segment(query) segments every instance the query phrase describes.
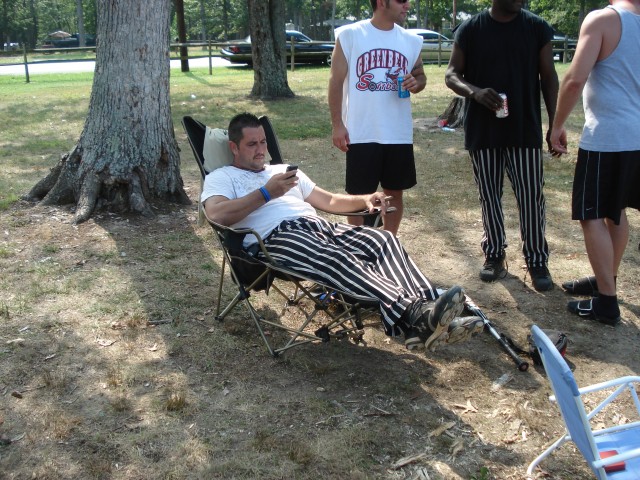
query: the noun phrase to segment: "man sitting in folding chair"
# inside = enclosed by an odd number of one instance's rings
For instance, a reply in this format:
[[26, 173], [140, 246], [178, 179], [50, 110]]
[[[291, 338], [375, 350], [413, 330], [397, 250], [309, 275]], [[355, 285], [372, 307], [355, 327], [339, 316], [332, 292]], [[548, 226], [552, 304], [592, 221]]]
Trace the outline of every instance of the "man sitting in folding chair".
[[[286, 165], [265, 165], [267, 145], [265, 132], [257, 117], [244, 112], [232, 118], [228, 129], [229, 143], [234, 159], [231, 165], [216, 169], [206, 176], [201, 197], [207, 217], [214, 222], [235, 228], [252, 228], [263, 238], [266, 249], [274, 261], [311, 279], [352, 294], [377, 299], [386, 335], [404, 334], [406, 348], [434, 350], [438, 345], [462, 342], [483, 329], [483, 321], [477, 317], [459, 317], [464, 307], [464, 292], [460, 286], [450, 288], [440, 296], [426, 276], [422, 274], [393, 234], [383, 230], [330, 222], [318, 216], [315, 209], [340, 213], [379, 209], [384, 214], [389, 203], [382, 191], [367, 195], [334, 194], [319, 188], [300, 169], [288, 170]], [[256, 237], [247, 235], [243, 244], [248, 250]]]

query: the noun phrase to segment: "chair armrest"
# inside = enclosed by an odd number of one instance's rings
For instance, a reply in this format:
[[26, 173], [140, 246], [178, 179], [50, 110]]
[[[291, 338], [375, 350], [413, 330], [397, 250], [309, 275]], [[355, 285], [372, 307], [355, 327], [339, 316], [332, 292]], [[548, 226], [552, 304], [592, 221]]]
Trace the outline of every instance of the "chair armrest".
[[640, 376], [626, 376], [588, 386], [578, 389], [581, 395], [598, 391], [608, 388], [630, 383], [636, 383], [640, 384]]
[[251, 228], [234, 228], [220, 224], [208, 218], [205, 211], [204, 215], [207, 221], [216, 232], [216, 233], [224, 238], [227, 232], [231, 234], [236, 235], [242, 238], [247, 235], [252, 235], [256, 238], [259, 250], [269, 262], [273, 262], [273, 260], [269, 254], [264, 244], [264, 241], [260, 234]]
[[621, 454], [614, 455], [609, 457], [594, 461], [592, 465], [596, 468], [599, 468], [619, 462], [623, 462], [632, 458], [640, 457], [640, 448], [636, 448]]
[[[615, 387], [621, 385], [625, 385], [629, 383], [640, 383], [640, 376], [626, 376], [603, 382], [580, 388], [578, 390], [581, 396], [585, 394], [596, 392], [604, 389], [609, 388]], [[555, 394], [549, 397], [550, 401], [556, 402]]]
[[[373, 212], [369, 212], [367, 209], [359, 211], [347, 213], [342, 213], [342, 215], [346, 215], [351, 216], [359, 216], [376, 215], [380, 214], [380, 209], [379, 207], [375, 207]], [[396, 207], [388, 207], [386, 211], [386, 213], [392, 213], [396, 211]], [[335, 213], [333, 214], [340, 215], [341, 215], [340, 213]]]
[[[638, 415], [640, 415], [640, 405], [638, 401], [637, 391], [635, 390], [634, 383], [640, 383], [640, 377], [636, 376], [626, 376], [577, 389], [581, 397], [587, 394], [592, 393], [606, 389], [617, 387], [617, 388], [601, 401], [597, 406], [587, 413], [587, 419], [590, 420], [595, 416], [622, 393], [629, 389], [630, 393], [634, 397], [634, 403], [635, 403]], [[551, 396], [550, 400], [554, 402], [556, 401], [555, 396]]]
[[[373, 212], [368, 212], [370, 211], [366, 209], [352, 212], [338, 212], [325, 210], [321, 210], [322, 212], [333, 215], [342, 216], [357, 216], [380, 215], [380, 207], [375, 207]], [[388, 207], [386, 211], [388, 213], [392, 213], [397, 211], [396, 207]]]

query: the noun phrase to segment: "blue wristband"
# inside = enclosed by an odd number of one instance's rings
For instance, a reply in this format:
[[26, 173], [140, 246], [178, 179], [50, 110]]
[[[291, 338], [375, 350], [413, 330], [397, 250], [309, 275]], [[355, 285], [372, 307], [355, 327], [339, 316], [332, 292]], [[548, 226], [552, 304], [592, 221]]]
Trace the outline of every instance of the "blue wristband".
[[264, 187], [260, 187], [259, 191], [260, 191], [263, 197], [264, 197], [265, 203], [270, 201], [271, 199], [270, 195], [266, 188]]

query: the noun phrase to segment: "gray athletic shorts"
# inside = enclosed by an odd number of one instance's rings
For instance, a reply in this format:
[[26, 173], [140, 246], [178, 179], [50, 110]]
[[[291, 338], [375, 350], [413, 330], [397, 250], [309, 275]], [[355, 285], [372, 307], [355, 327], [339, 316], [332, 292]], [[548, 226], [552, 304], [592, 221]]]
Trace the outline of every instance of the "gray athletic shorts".
[[350, 144], [346, 157], [346, 185], [345, 190], [350, 194], [368, 194], [376, 191], [380, 184], [383, 189], [394, 190], [404, 190], [415, 186], [417, 182], [414, 156], [412, 144], [392, 144], [362, 143], [360, 144]]
[[572, 220], [588, 220], [604, 218], [608, 218], [619, 224], [622, 210], [626, 208], [640, 208], [640, 151], [614, 152], [596, 152], [579, 149], [573, 184], [572, 203]]

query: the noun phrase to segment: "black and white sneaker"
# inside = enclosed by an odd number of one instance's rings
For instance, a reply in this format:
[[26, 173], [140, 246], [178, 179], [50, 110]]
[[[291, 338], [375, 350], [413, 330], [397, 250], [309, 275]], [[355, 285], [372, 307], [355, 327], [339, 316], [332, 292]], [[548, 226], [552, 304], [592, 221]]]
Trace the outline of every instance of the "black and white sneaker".
[[[442, 334], [435, 337], [434, 336], [428, 337], [430, 343], [429, 348], [432, 352], [440, 346], [444, 344], [451, 345], [468, 341], [477, 334], [482, 332], [484, 328], [484, 321], [479, 317], [473, 315], [468, 317], [455, 317], [447, 327], [446, 335]], [[415, 351], [423, 351], [426, 347], [425, 343], [427, 339], [421, 338], [423, 337], [414, 331], [406, 335], [405, 345], [408, 350]]]
[[435, 302], [431, 311], [426, 325], [431, 332], [425, 342], [425, 350], [433, 350], [439, 344], [446, 341], [449, 336], [449, 326], [453, 321], [457, 317], [461, 314], [464, 308], [464, 301], [465, 295], [463, 289], [458, 286], [453, 286], [441, 295]]
[[445, 343], [450, 345], [468, 341], [471, 337], [483, 331], [484, 325], [482, 318], [475, 316], [471, 316], [467, 317], [460, 317], [456, 318], [449, 324], [448, 331], [448, 337]]
[[439, 298], [434, 301], [418, 300], [409, 306], [404, 315], [408, 327], [405, 333], [405, 347], [410, 350], [434, 349], [436, 344], [446, 343], [449, 336], [448, 327], [453, 321], [464, 310], [464, 292], [460, 286], [454, 286], [445, 291]]
[[409, 329], [405, 334], [405, 341], [404, 343], [407, 350], [414, 351], [419, 351], [424, 350], [425, 346], [425, 341], [426, 339], [421, 336], [418, 332], [413, 329]]
[[582, 318], [595, 320], [601, 323], [613, 326], [617, 325], [621, 319], [619, 314], [612, 316], [607, 316], [597, 312], [597, 305], [593, 302], [596, 301], [598, 297], [579, 301], [577, 300], [568, 302], [567, 308], [572, 313], [576, 314]]

